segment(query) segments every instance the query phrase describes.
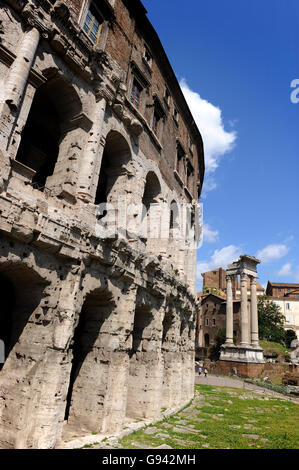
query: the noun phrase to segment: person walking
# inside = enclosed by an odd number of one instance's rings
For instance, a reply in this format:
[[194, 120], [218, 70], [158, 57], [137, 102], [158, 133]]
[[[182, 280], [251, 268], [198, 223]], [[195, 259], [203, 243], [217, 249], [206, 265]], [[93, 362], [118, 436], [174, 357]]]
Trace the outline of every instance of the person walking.
[[199, 367], [198, 371], [199, 373], [199, 377], [201, 375], [202, 371], [202, 367]]
[[204, 376], [207, 377], [208, 372], [206, 368], [204, 370]]

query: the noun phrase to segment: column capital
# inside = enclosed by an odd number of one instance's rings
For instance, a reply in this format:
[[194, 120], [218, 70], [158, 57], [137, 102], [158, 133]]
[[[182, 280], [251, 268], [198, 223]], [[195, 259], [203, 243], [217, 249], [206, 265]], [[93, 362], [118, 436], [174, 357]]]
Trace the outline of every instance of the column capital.
[[231, 274], [226, 274], [226, 282], [232, 282], [233, 275]]
[[255, 285], [256, 286], [257, 281], [256, 277], [252, 276], [250, 276], [251, 285]]
[[243, 271], [240, 275], [241, 281], [247, 281], [248, 277], [249, 276], [245, 273]]

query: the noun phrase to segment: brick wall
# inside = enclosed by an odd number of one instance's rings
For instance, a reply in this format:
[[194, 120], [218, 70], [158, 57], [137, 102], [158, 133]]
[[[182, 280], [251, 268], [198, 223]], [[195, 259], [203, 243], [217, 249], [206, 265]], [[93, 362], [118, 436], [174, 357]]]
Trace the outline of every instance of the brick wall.
[[65, 2], [67, 6], [68, 5], [72, 13], [74, 18], [78, 20], [84, 0], [68, 0]]
[[[194, 175], [193, 182], [189, 190], [194, 198], [197, 199], [197, 185], [199, 168], [198, 164], [199, 154], [198, 148], [194, 144], [191, 152], [189, 148], [189, 135], [193, 133], [188, 127], [183, 111], [179, 109], [176, 84], [166, 76], [167, 66], [160, 52], [153, 49], [151, 38], [143, 28], [142, 21], [134, 18], [128, 11], [123, 3], [119, 0], [115, 6], [116, 22], [109, 31], [106, 47], [107, 53], [119, 64], [123, 71], [127, 87], [127, 97], [130, 97], [132, 78], [132, 60], [136, 63], [139, 69], [149, 82], [149, 86], [143, 92], [142, 98], [143, 104], [141, 113], [151, 129], [154, 109], [154, 95], [158, 97], [166, 113], [159, 123], [160, 131], [157, 136], [162, 148], [155, 144], [155, 140], [150, 132], [145, 132], [141, 135], [139, 144], [142, 151], [151, 159], [158, 163], [161, 172], [167, 184], [175, 189], [185, 197], [183, 186], [187, 186], [186, 172], [181, 172], [182, 185], [178, 182], [174, 175], [177, 159], [177, 138], [181, 142], [186, 156], [190, 161], [194, 169]], [[145, 62], [143, 58], [146, 44], [152, 56], [150, 68]], [[166, 86], [170, 92], [170, 100], [168, 107], [164, 99]], [[174, 107], [178, 108], [179, 116], [177, 125], [173, 118]], [[192, 135], [192, 139], [195, 144], [196, 139]]]
[[[205, 346], [204, 338], [206, 334], [209, 335], [209, 339], [210, 349], [216, 342], [216, 336], [219, 329], [226, 329], [226, 305], [225, 300], [212, 295], [210, 295], [203, 299], [198, 316], [198, 334], [201, 329], [203, 341], [202, 346]], [[235, 333], [237, 343], [239, 343], [241, 339], [240, 324], [240, 302], [233, 302], [233, 309], [234, 314], [233, 319], [233, 330]], [[206, 323], [208, 319], [208, 326]]]
[[220, 268], [216, 270], [203, 273], [203, 288], [206, 287], [215, 287], [222, 290], [226, 288], [226, 282], [225, 278], [226, 272], [224, 269]]
[[217, 373], [227, 375], [231, 375], [235, 373], [235, 368], [238, 375], [245, 377], [256, 378], [268, 377], [270, 379], [279, 375], [283, 376], [285, 372], [292, 372], [293, 366], [289, 364], [285, 363], [270, 363], [260, 364], [244, 363], [233, 361], [218, 361], [215, 363], [210, 365], [210, 372]]
[[[149, 86], [145, 88], [142, 94], [143, 107], [141, 113], [148, 124], [150, 131], [143, 132], [139, 140], [140, 149], [148, 158], [157, 162], [166, 183], [186, 199], [186, 186], [194, 199], [198, 200], [198, 192], [197, 188], [199, 168], [198, 162], [200, 150], [196, 144], [196, 138], [188, 126], [184, 111], [180, 108], [179, 103], [182, 98], [177, 95], [182, 92], [174, 80], [169, 80], [169, 70], [167, 60], [161, 52], [161, 47], [156, 45], [154, 50], [150, 29], [146, 23], [146, 17], [141, 14], [140, 17], [133, 9], [129, 12], [123, 0], [117, 0], [114, 5], [115, 20], [110, 25], [105, 46], [105, 50], [109, 55], [120, 67], [127, 89], [127, 98], [130, 98], [132, 83], [132, 59], [149, 82]], [[181, 142], [185, 153], [185, 159], [189, 160], [193, 168], [193, 178], [189, 179], [190, 184], [187, 184], [186, 162], [180, 175], [182, 182], [177, 180], [174, 173], [177, 161], [177, 138]], [[167, 113], [159, 122], [158, 144], [151, 130], [152, 126], [155, 94], [159, 99]], [[74, 18], [78, 19], [85, 0], [68, 0], [66, 3], [70, 8]], [[152, 56], [150, 69], [143, 59], [146, 44]], [[169, 108], [164, 99], [166, 86], [170, 92]], [[173, 118], [174, 106], [179, 110], [178, 126]], [[189, 146], [190, 134], [194, 144], [191, 152]], [[187, 192], [187, 199], [191, 200]]]

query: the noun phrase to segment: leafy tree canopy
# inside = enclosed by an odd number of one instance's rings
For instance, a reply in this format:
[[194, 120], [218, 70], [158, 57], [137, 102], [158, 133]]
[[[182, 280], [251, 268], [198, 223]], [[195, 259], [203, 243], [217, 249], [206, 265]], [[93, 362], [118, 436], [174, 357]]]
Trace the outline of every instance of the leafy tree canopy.
[[258, 309], [259, 331], [259, 335], [260, 339], [276, 342], [281, 344], [285, 344], [285, 331], [283, 327], [285, 320], [285, 318], [281, 312], [281, 308], [266, 296], [260, 296], [258, 299]]
[[286, 330], [285, 333], [285, 341], [286, 347], [290, 348], [291, 344], [291, 342], [297, 338], [296, 334], [294, 330]]
[[[220, 354], [221, 346], [225, 343], [226, 339], [226, 328], [219, 328], [217, 332], [215, 338], [215, 344], [211, 349], [211, 358], [215, 360], [218, 360], [220, 356]], [[233, 339], [235, 344], [236, 344], [236, 339], [235, 334]]]

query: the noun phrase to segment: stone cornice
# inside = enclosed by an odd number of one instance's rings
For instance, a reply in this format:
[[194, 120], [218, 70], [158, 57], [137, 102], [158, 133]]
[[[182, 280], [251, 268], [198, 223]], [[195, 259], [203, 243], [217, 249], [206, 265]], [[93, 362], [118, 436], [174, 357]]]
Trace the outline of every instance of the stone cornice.
[[[1, 194], [0, 201], [2, 212], [0, 216], [0, 229], [4, 235], [35, 246], [42, 250], [57, 256], [73, 260], [94, 260], [109, 269], [112, 277], [120, 278], [127, 282], [134, 282], [147, 288], [150, 293], [158, 298], [163, 298], [167, 296], [173, 296], [175, 302], [183, 308], [187, 315], [191, 314], [196, 305], [196, 298], [190, 289], [179, 281], [174, 271], [170, 270], [165, 270], [159, 258], [147, 257], [142, 253], [134, 249], [123, 239], [99, 239], [85, 227], [81, 224], [79, 218], [63, 213], [51, 214], [50, 208], [43, 207], [42, 212], [36, 203], [32, 207], [26, 202], [21, 203]], [[141, 276], [136, 276], [137, 269]]]

